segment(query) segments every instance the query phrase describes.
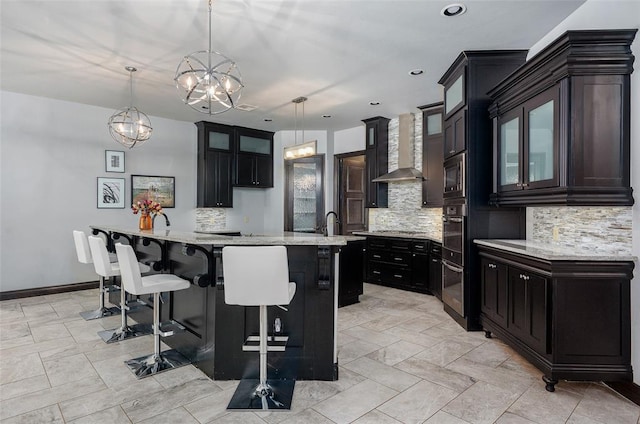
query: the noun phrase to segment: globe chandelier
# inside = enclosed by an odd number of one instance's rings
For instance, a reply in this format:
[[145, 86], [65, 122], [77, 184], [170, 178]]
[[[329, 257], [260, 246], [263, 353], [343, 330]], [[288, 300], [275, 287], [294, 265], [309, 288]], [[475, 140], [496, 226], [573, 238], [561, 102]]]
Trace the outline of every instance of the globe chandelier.
[[209, 46], [207, 51], [197, 51], [184, 57], [178, 66], [174, 79], [182, 101], [196, 111], [213, 115], [225, 112], [237, 106], [243, 86], [241, 74], [235, 62], [221, 53], [212, 50], [212, 37], [211, 22], [212, 0], [208, 0], [209, 28]]
[[114, 140], [128, 148], [132, 148], [145, 142], [149, 139], [153, 130], [148, 116], [133, 106], [133, 89], [132, 74], [138, 70], [134, 67], [128, 66], [124, 68], [129, 72], [130, 88], [130, 106], [121, 110], [117, 111], [109, 118], [108, 125], [109, 131]]

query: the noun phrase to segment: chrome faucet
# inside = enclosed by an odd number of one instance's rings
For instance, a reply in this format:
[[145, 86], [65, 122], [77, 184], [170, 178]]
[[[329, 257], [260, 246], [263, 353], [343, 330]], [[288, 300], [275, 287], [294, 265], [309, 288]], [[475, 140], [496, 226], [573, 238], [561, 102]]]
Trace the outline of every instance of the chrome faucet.
[[[160, 214], [165, 218], [165, 223], [168, 228], [170, 226], [170, 222], [166, 214], [164, 213]], [[155, 226], [155, 218], [156, 218], [158, 214], [154, 214], [152, 220], [152, 225]]]
[[339, 218], [336, 212], [334, 211], [330, 211], [326, 214], [325, 218], [325, 222], [323, 228], [322, 226], [323, 234], [324, 236], [328, 236], [328, 220], [330, 215], [334, 215], [335, 217], [335, 222], [336, 224], [340, 224]]

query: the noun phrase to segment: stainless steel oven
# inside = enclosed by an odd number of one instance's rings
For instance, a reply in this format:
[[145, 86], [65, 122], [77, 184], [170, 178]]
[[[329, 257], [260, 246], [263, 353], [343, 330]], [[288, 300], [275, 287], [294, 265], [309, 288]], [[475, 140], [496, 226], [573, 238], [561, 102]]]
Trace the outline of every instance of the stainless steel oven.
[[445, 204], [443, 208], [443, 237], [442, 260], [442, 301], [463, 317], [465, 316], [464, 311], [464, 273], [465, 259], [464, 255], [465, 241], [465, 231], [466, 205], [463, 199], [457, 199], [455, 204], [453, 200], [445, 200]]
[[458, 198], [465, 197], [465, 153], [461, 153], [448, 159], [444, 162], [444, 183], [443, 198]]

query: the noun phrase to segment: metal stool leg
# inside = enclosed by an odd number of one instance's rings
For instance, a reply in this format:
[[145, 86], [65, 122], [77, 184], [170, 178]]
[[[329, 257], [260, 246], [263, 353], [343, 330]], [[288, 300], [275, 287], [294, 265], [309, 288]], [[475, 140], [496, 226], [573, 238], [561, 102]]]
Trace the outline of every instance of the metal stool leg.
[[107, 291], [104, 286], [104, 277], [100, 276], [99, 285], [99, 293], [100, 297], [99, 302], [99, 309], [92, 311], [85, 311], [80, 313], [81, 317], [86, 320], [91, 320], [114, 315], [119, 311], [119, 307], [105, 307], [104, 295]]
[[152, 334], [152, 326], [148, 324], [135, 324], [130, 327], [127, 323], [127, 312], [131, 310], [131, 308], [127, 306], [125, 290], [121, 287], [120, 305], [121, 315], [121, 326], [115, 329], [99, 331], [98, 334], [106, 343], [111, 343], [146, 335]]
[[160, 292], [153, 293], [153, 326], [154, 348], [154, 353], [150, 355], [141, 357], [126, 361], [125, 362], [129, 368], [138, 378], [142, 378], [185, 365], [190, 364], [190, 361], [177, 351], [173, 349], [162, 352], [160, 351], [161, 336], [173, 335], [173, 331], [165, 332], [161, 331], [160, 324]]

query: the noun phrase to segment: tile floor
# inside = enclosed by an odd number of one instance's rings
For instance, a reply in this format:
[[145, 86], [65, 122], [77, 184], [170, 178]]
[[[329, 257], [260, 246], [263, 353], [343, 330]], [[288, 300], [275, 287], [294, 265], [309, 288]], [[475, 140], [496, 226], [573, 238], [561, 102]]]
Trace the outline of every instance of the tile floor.
[[297, 381], [291, 412], [228, 412], [225, 408], [236, 386], [237, 381], [212, 381], [192, 365], [138, 381], [122, 363], [126, 359], [148, 353], [152, 344], [149, 336], [106, 346], [97, 335], [97, 331], [118, 326], [120, 317], [84, 322], [77, 313], [97, 306], [97, 290], [92, 290], [0, 302], [0, 423], [185, 423], [305, 423], [431, 423], [445, 424], [488, 423], [511, 424], [538, 423], [619, 423], [640, 424], [640, 408], [599, 383], [558, 383], [555, 393], [545, 392], [540, 372], [497, 339], [486, 339], [482, 332], [466, 333], [443, 312], [441, 303], [433, 297], [367, 284], [360, 303], [339, 309], [339, 347], [340, 379], [334, 382], [314, 381]]

